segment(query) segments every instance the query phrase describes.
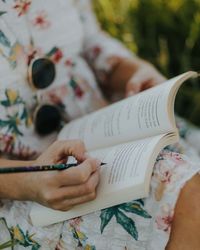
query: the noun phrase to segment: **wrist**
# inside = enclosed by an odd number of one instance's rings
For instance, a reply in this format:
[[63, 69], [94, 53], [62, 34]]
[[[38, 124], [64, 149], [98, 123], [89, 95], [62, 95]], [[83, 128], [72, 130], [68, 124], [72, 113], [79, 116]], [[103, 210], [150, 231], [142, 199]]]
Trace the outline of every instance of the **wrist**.
[[19, 200], [23, 200], [24, 195], [25, 197], [25, 192], [27, 191], [27, 187], [24, 185], [26, 177], [26, 174], [22, 173], [18, 174], [4, 174], [0, 175], [0, 198], [3, 199]]
[[11, 167], [26, 166], [31, 166], [35, 165], [36, 160], [35, 162], [35, 160], [31, 161], [21, 161], [9, 160], [0, 158], [0, 167]]

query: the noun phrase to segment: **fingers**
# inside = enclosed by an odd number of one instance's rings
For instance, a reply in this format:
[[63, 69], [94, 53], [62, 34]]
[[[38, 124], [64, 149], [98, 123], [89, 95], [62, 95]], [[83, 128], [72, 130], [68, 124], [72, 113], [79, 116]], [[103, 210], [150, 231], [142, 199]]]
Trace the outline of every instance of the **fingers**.
[[77, 160], [81, 162], [86, 159], [85, 153], [86, 151], [85, 146], [83, 142], [78, 140], [66, 140], [68, 141], [62, 140], [64, 141], [57, 141], [52, 145], [52, 149], [55, 156], [55, 162], [57, 162], [61, 161], [69, 156], [74, 156]]
[[75, 185], [67, 187], [66, 186], [61, 188], [60, 189], [59, 194], [62, 198], [63, 199], [70, 199], [86, 195], [91, 193], [95, 191], [96, 187], [97, 186], [99, 182], [99, 178], [100, 176], [99, 171], [97, 171], [93, 173], [85, 183], [79, 185]]
[[57, 210], [65, 211], [69, 210], [69, 208], [74, 206], [80, 204], [93, 200], [96, 198], [96, 192], [92, 192], [94, 193], [91, 193], [87, 195], [80, 197], [69, 200], [64, 201], [58, 205]]
[[67, 187], [61, 187], [57, 192], [51, 193], [46, 194], [46, 205], [54, 209], [58, 210], [62, 210], [64, 211], [75, 205], [83, 203], [87, 201], [93, 200], [96, 196], [96, 189], [99, 182], [99, 175], [100, 177], [99, 171], [96, 171], [96, 172], [92, 174], [86, 183], [80, 185], [76, 185]]
[[100, 161], [98, 160], [89, 158], [82, 163], [76, 167], [73, 167], [69, 169], [62, 171], [59, 172], [57, 176], [57, 182], [58, 182], [60, 186], [79, 185], [80, 185], [87, 182], [90, 177], [92, 173], [96, 172], [97, 170], [100, 166]]
[[126, 96], [130, 96], [138, 93], [141, 91], [145, 90], [163, 82], [166, 80], [151, 64], [144, 62], [138, 69], [135, 73], [131, 78], [127, 84], [126, 89]]
[[144, 83], [148, 81], [149, 81], [148, 78], [149, 76], [145, 74], [146, 73], [142, 70], [139, 70], [139, 71], [135, 73], [131, 79], [129, 81], [126, 87], [126, 92], [127, 96], [130, 96], [138, 93], [142, 90], [143, 86]]
[[153, 79], [152, 72], [149, 72], [149, 69], [146, 69], [146, 67], [143, 67], [141, 66], [132, 77], [129, 81], [127, 85], [127, 90], [130, 96], [132, 90], [133, 95], [141, 91], [143, 87], [143, 83], [144, 84], [148, 82], [151, 82]]
[[35, 164], [49, 164], [65, 162], [67, 161], [68, 156], [74, 156], [77, 160], [81, 162], [85, 160], [87, 158], [85, 154], [86, 151], [85, 146], [83, 142], [78, 140], [63, 140], [61, 141], [57, 141], [52, 144], [46, 151], [39, 156], [35, 162]]
[[134, 80], [134, 82], [133, 82], [132, 78], [131, 81], [128, 82], [126, 86], [126, 96], [131, 96], [140, 92], [141, 87], [140, 84], [141, 84], [140, 81], [138, 82]]
[[70, 155], [75, 157], [78, 161], [82, 161], [85, 160], [85, 154], [86, 150], [85, 146], [83, 142], [78, 140], [74, 140], [70, 141], [60, 141], [60, 147], [62, 147], [61, 153], [63, 156]]

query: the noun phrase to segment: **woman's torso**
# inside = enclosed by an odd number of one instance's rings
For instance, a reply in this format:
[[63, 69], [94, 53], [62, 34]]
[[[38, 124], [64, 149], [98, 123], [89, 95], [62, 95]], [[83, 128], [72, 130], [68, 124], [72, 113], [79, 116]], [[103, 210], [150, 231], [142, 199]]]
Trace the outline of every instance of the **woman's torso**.
[[[16, 1], [10, 0], [0, 3], [1, 8], [0, 25], [1, 29], [0, 38], [0, 103], [1, 115], [0, 120], [1, 150], [10, 152], [15, 151], [18, 156], [24, 152], [39, 151], [48, 144], [55, 137], [49, 136], [41, 138], [34, 131], [34, 126], [31, 121], [37, 106], [43, 104], [49, 103], [55, 105], [59, 105], [65, 113], [68, 121], [75, 118], [102, 107], [105, 104], [96, 83], [94, 75], [83, 56], [83, 42], [84, 38], [83, 25], [78, 11], [73, 1], [69, 0], [48, 1], [34, 0]], [[38, 57], [48, 57], [54, 62], [56, 69], [56, 76], [52, 85], [44, 90], [33, 90], [28, 83], [27, 78], [28, 64], [30, 60]]]

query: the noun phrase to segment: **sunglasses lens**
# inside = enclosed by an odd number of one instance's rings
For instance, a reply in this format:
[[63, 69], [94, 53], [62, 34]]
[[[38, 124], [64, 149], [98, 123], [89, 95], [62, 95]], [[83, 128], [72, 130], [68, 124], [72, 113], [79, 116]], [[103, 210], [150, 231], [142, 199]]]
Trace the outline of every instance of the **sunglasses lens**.
[[35, 60], [32, 65], [32, 83], [34, 84], [35, 88], [42, 89], [43, 89], [49, 86], [53, 81], [55, 77], [55, 67], [54, 63], [50, 60], [45, 58], [41, 58], [36, 60]]
[[35, 122], [35, 127], [36, 131], [39, 135], [44, 136], [56, 131], [57, 130], [60, 128], [62, 119], [61, 114], [57, 107], [56, 107], [52, 105], [44, 105], [40, 107], [36, 114], [34, 124]]

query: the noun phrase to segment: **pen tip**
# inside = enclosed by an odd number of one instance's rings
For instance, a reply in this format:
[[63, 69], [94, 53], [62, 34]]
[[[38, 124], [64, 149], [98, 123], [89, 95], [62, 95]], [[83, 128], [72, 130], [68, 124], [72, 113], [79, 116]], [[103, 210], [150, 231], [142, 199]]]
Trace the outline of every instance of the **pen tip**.
[[102, 161], [101, 166], [108, 164], [107, 163], [103, 163]]

